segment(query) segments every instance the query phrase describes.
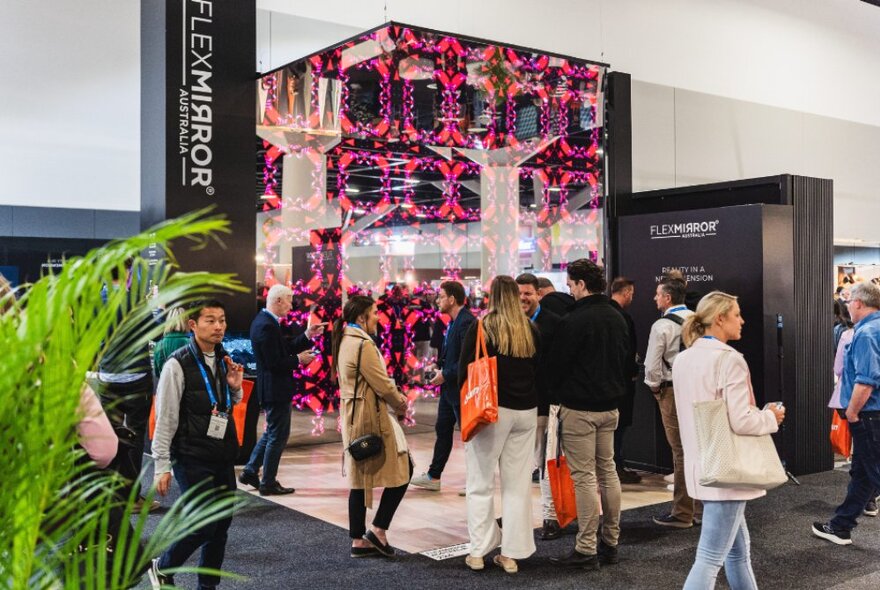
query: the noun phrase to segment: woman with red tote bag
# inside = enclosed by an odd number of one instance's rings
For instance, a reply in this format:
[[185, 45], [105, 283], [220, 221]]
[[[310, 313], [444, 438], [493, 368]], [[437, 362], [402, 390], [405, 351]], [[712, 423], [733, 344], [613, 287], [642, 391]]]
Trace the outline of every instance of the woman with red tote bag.
[[[465, 563], [473, 570], [482, 570], [485, 556], [501, 544], [501, 554], [494, 557], [494, 563], [510, 574], [518, 572], [517, 559], [524, 559], [536, 552], [532, 525], [531, 480], [537, 419], [537, 393], [535, 381], [539, 335], [537, 329], [522, 312], [519, 300], [519, 289], [513, 278], [499, 275], [493, 281], [490, 291], [488, 312], [482, 320], [471, 327], [465, 337], [459, 362], [460, 367], [468, 366], [476, 361], [479, 331], [484, 331], [486, 354], [496, 364], [497, 418], [491, 422], [491, 403], [480, 405], [480, 413], [486, 418], [480, 426], [469, 430], [470, 439], [465, 444], [468, 526], [471, 548]], [[476, 387], [463, 387], [464, 397], [488, 394], [491, 401], [492, 385], [491, 362], [482, 359], [471, 375], [477, 372]], [[497, 523], [494, 502], [496, 468], [500, 471], [503, 531]], [[462, 428], [464, 436], [465, 424], [464, 408], [472, 401], [462, 398]], [[459, 387], [463, 386], [468, 378], [464, 371], [459, 371]]]

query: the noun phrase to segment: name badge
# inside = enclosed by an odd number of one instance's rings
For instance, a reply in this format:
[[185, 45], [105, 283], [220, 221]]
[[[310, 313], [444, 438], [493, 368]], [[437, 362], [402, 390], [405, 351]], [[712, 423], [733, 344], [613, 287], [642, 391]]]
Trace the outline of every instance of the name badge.
[[225, 437], [226, 427], [227, 429], [228, 418], [223, 414], [215, 414], [211, 416], [208, 428], [207, 435], [209, 438], [221, 440]]

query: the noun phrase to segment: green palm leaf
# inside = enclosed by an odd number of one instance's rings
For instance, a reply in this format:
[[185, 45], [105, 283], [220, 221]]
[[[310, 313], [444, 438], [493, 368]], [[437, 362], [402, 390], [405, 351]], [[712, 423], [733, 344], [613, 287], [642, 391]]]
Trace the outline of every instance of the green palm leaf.
[[[88, 374], [108, 350], [127, 362], [145, 351], [147, 342], [159, 336], [164, 326], [153, 319], [155, 309], [183, 305], [205, 296], [244, 290], [230, 275], [179, 272], [169, 246], [189, 242], [197, 248], [217, 242], [217, 235], [229, 232], [229, 223], [202, 210], [159, 225], [140, 235], [114, 242], [78, 258], [67, 260], [58, 272], [48, 274], [26, 289], [17, 301], [7, 297], [0, 304], [9, 306], [0, 316], [0, 392], [0, 526], [0, 588], [125, 588], [134, 584], [150, 560], [195, 527], [227, 516], [236, 504], [232, 496], [213, 503], [196, 488], [186, 495], [186, 509], [179, 503], [164, 516], [142, 551], [138, 547], [146, 525], [146, 508], [136, 515], [133, 508], [136, 497], [118, 500], [119, 478], [107, 472], [89, 473], [75, 450], [80, 392]], [[115, 509], [134, 517], [132, 534], [125, 529], [115, 538], [114, 559], [106, 559], [111, 514]], [[112, 275], [126, 276], [125, 261], [133, 258], [131, 289], [107, 290], [105, 301], [100, 288], [111, 283]], [[166, 250], [166, 264], [157, 266], [139, 256], [143, 250], [155, 247]], [[150, 285], [158, 286], [158, 294], [150, 294]]]

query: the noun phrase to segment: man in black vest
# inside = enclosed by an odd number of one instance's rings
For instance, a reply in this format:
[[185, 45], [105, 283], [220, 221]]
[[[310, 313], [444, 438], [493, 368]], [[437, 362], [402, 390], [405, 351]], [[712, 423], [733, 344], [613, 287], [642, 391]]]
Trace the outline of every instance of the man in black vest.
[[[155, 468], [154, 482], [160, 495], [165, 496], [170, 486], [172, 470], [182, 492], [208, 480], [206, 490], [219, 497], [236, 490], [234, 465], [239, 449], [235, 425], [232, 419], [232, 406], [242, 398], [243, 368], [232, 361], [221, 345], [226, 329], [225, 309], [221, 302], [210, 300], [197, 305], [197, 310], [188, 323], [193, 335], [188, 345], [174, 352], [163, 367], [156, 392], [156, 425], [152, 449]], [[161, 557], [154, 560], [149, 575], [155, 589], [162, 584], [173, 584], [173, 579], [160, 571], [182, 566], [195, 550], [201, 548], [199, 567], [220, 569], [223, 562], [228, 530], [232, 520], [231, 515], [192, 532], [171, 546]], [[217, 588], [219, 576], [199, 573], [199, 589]]]
[[[282, 486], [276, 478], [281, 455], [288, 442], [291, 425], [291, 402], [294, 390], [293, 371], [301, 365], [306, 366], [316, 358], [312, 350], [312, 339], [323, 333], [324, 324], [313, 324], [288, 346], [282, 334], [280, 322], [292, 310], [292, 290], [283, 285], [277, 284], [271, 287], [267, 295], [266, 308], [258, 312], [250, 327], [250, 336], [256, 361], [256, 374], [255, 394], [266, 416], [266, 430], [257, 443], [239, 478], [239, 482], [259, 489], [260, 495], [280, 495], [293, 493], [295, 489]], [[258, 476], [262, 466], [262, 477]]]

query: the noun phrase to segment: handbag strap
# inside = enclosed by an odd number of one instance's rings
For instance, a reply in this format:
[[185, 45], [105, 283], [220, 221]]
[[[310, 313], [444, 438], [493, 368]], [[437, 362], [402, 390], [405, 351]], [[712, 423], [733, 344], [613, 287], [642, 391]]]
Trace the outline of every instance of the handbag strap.
[[719, 360], [717, 364], [716, 375], [716, 392], [717, 396], [716, 399], [724, 399], [724, 389], [722, 380], [724, 376], [724, 372], [723, 369], [725, 365], [725, 361], [729, 358], [729, 351], [723, 350], [719, 356]]
[[477, 343], [476, 348], [475, 361], [479, 360], [482, 357], [488, 357], [488, 352], [484, 329], [483, 328], [483, 323], [482, 318], [478, 320]]
[[361, 359], [362, 350], [364, 342], [365, 341], [361, 340], [358, 351], [358, 358], [356, 368], [356, 373], [354, 391], [354, 395], [352, 407], [352, 412], [350, 421], [350, 425], [353, 425], [356, 405], [359, 382], [360, 377]]

